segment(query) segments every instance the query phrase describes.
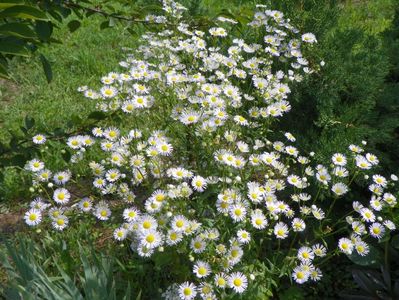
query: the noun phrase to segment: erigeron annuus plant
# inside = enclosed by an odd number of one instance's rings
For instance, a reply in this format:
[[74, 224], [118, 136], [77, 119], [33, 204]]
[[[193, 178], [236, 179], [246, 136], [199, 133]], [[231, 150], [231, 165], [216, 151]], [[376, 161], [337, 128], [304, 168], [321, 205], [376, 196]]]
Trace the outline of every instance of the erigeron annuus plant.
[[[296, 138], [288, 132], [271, 131], [272, 125], [291, 109], [289, 101], [290, 87], [319, 68], [305, 56], [317, 41], [313, 34], [299, 32], [282, 13], [258, 6], [252, 21], [245, 25], [245, 36], [233, 36], [236, 20], [219, 18], [215, 26], [206, 30], [191, 28], [185, 20], [184, 7], [172, 1], [163, 1], [165, 16], [149, 16], [148, 20], [158, 22], [161, 30], [144, 34], [138, 47], [120, 63], [123, 72], [112, 72], [100, 79], [103, 85], [98, 91], [81, 86], [80, 91], [93, 102], [97, 109], [111, 116], [97, 127], [88, 129], [87, 134], [69, 137], [65, 144], [73, 153], [70, 169], [90, 170], [79, 175], [67, 170], [48, 170], [43, 161], [36, 159], [29, 162], [26, 168], [32, 173], [34, 190], [41, 191], [25, 215], [26, 224], [33, 226], [44, 222], [61, 231], [72, 225], [69, 216], [77, 214], [113, 223], [115, 243], [129, 241], [132, 250], [144, 259], [150, 259], [157, 251], [169, 255], [168, 248], [183, 254], [192, 262], [190, 274], [184, 274], [185, 282], [170, 282], [171, 286], [164, 294], [165, 298], [195, 299], [223, 299], [227, 294], [244, 293], [253, 286], [259, 287], [276, 274], [266, 270], [265, 262], [270, 262], [299, 284], [320, 280], [322, 272], [317, 265], [341, 252], [348, 254], [367, 255], [372, 241], [380, 239], [396, 226], [390, 219], [396, 204], [394, 183], [398, 179], [393, 175], [390, 180], [371, 171], [378, 163], [377, 157], [352, 144], [345, 153], [335, 153], [329, 162], [318, 163], [311, 154], [303, 155], [294, 145]], [[367, 175], [370, 198], [355, 200], [347, 211], [334, 212], [334, 207], [347, 196], [353, 183]], [[88, 178], [91, 173], [92, 191], [84, 197], [76, 197], [72, 191], [79, 180]], [[36, 135], [33, 140], [37, 145], [45, 142], [46, 136]], [[335, 244], [326, 244], [329, 236], [339, 237]]]

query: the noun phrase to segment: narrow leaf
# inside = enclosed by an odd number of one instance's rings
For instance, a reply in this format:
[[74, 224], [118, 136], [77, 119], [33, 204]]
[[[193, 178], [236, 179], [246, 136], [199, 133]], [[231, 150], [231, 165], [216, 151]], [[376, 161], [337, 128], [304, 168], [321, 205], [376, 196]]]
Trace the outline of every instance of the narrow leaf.
[[40, 60], [42, 64], [45, 75], [48, 83], [50, 83], [52, 81], [53, 75], [51, 65], [47, 59], [44, 55], [40, 54]]
[[2, 24], [0, 27], [0, 34], [9, 35], [24, 38], [35, 38], [37, 37], [35, 33], [27, 24], [19, 23], [5, 23], [7, 24]]
[[9, 54], [17, 56], [23, 56], [28, 57], [30, 54], [30, 52], [22, 45], [10, 42], [5, 41], [1, 41], [0, 46], [0, 53], [5, 54]]
[[39, 20], [39, 21], [36, 22], [36, 24], [35, 28], [38, 35], [40, 39], [46, 42], [48, 42], [49, 41], [53, 30], [53, 26], [51, 22], [47, 22]]
[[34, 7], [25, 5], [17, 5], [6, 8], [2, 11], [0, 11], [0, 18], [20, 18], [25, 19], [42, 20], [47, 21], [48, 19], [46, 13]]
[[73, 20], [69, 22], [68, 25], [69, 31], [72, 32], [76, 31], [81, 25], [81, 22], [77, 20]]

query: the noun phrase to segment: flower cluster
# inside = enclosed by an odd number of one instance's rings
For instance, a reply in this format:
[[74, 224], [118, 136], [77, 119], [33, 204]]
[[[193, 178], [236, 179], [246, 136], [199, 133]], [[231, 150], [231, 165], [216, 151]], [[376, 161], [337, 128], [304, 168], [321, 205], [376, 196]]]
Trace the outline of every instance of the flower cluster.
[[[47, 222], [56, 230], [64, 230], [71, 223], [68, 217], [73, 214], [91, 215], [98, 220], [116, 223], [113, 236], [117, 242], [129, 242], [131, 249], [142, 257], [149, 257], [170, 247], [184, 252], [192, 263], [192, 274], [185, 274], [192, 280], [173, 284], [163, 295], [169, 299], [219, 299], [226, 289], [239, 294], [245, 292], [257, 274], [247, 272], [244, 254], [260, 247], [260, 240], [267, 240], [273, 250], [282, 250], [289, 259], [281, 262], [288, 265], [292, 277], [298, 284], [320, 280], [323, 272], [316, 266], [327, 256], [336, 254], [338, 249], [347, 254], [368, 255], [370, 239], [380, 239], [396, 226], [388, 216], [397, 203], [393, 187], [397, 177], [393, 175], [390, 180], [371, 171], [379, 163], [376, 155], [365, 153], [361, 146], [351, 145], [346, 152], [333, 154], [331, 160], [323, 164], [318, 163], [313, 154], [305, 155], [294, 145], [296, 138], [288, 132], [269, 134], [271, 125], [292, 108], [288, 100], [292, 84], [318, 70], [317, 63], [312, 65], [303, 54], [303, 48], [312, 47], [317, 41], [312, 33], [301, 34], [282, 13], [259, 6], [252, 21], [245, 25], [255, 33], [248, 42], [231, 34], [237, 21], [218, 17], [215, 26], [204, 32], [191, 27], [183, 20], [184, 7], [170, 0], [163, 2], [166, 16], [148, 16], [151, 20], [168, 25], [164, 31], [144, 33], [139, 47], [121, 63], [122, 72], [112, 72], [101, 78], [102, 87], [97, 90], [86, 87], [79, 88], [85, 97], [93, 101], [97, 109], [111, 116], [107, 121], [83, 135], [71, 136], [66, 141], [66, 147], [72, 152], [71, 169], [76, 165], [84, 166], [89, 172], [83, 176], [72, 175], [71, 170], [51, 171], [38, 158], [28, 162], [26, 168], [32, 173], [34, 190], [41, 192], [25, 215], [26, 224], [33, 226]], [[350, 190], [352, 183], [371, 180], [368, 186], [371, 199], [352, 202], [353, 213], [344, 212], [332, 219], [334, 209]], [[92, 182], [91, 192], [83, 197], [75, 195], [76, 183], [81, 177]], [[324, 237], [333, 234], [338, 227], [346, 226], [348, 234], [342, 237], [336, 245], [326, 245]], [[45, 135], [36, 135], [33, 140], [37, 145], [45, 142]]]

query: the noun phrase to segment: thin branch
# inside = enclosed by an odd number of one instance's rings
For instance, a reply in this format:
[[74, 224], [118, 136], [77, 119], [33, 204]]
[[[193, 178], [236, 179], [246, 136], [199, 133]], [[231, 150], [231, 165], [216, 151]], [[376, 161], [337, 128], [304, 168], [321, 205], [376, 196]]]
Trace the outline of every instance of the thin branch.
[[83, 10], [87, 12], [89, 12], [99, 14], [105, 17], [108, 17], [131, 22], [143, 23], [154, 24], [162, 24], [160, 23], [156, 23], [141, 19], [125, 17], [125, 16], [114, 14], [109, 13], [97, 8], [92, 8], [83, 6], [74, 2], [66, 1], [63, 3], [65, 7], [71, 8], [75, 8]]

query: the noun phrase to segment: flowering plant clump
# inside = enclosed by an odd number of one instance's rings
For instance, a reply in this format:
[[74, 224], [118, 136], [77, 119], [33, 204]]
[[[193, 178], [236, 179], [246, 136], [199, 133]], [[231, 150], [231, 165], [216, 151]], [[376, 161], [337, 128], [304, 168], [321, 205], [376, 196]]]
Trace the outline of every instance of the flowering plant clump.
[[[245, 293], [250, 289], [261, 288], [267, 277], [287, 275], [299, 284], [322, 279], [320, 263], [342, 252], [348, 255], [366, 256], [370, 251], [372, 242], [383, 238], [396, 225], [390, 219], [397, 202], [394, 189], [395, 175], [389, 179], [372, 171], [379, 159], [359, 146], [351, 145], [342, 153], [335, 153], [330, 160], [319, 164], [312, 153], [303, 155], [295, 145], [296, 138], [290, 133], [270, 129], [291, 107], [289, 101], [290, 87], [320, 68], [305, 57], [317, 41], [312, 33], [301, 34], [281, 12], [269, 10], [264, 6], [258, 5], [252, 21], [245, 25], [245, 39], [233, 37], [237, 21], [223, 17], [217, 18], [217, 26], [204, 30], [192, 28], [184, 20], [184, 7], [172, 1], [164, 0], [165, 16], [148, 16], [146, 20], [158, 23], [163, 30], [142, 34], [140, 45], [120, 63], [123, 72], [112, 72], [100, 79], [103, 85], [99, 90], [82, 87], [78, 89], [108, 118], [82, 135], [70, 136], [65, 145], [73, 153], [68, 170], [49, 170], [42, 160], [34, 159], [25, 166], [33, 175], [33, 190], [40, 192], [25, 215], [27, 225], [50, 224], [54, 230], [62, 231], [73, 224], [71, 215], [113, 223], [115, 242], [129, 242], [131, 249], [146, 260], [157, 254], [187, 256], [191, 271], [182, 275], [179, 282], [172, 282], [163, 295], [166, 299], [220, 299], [231, 293]], [[369, 197], [348, 203], [346, 199], [353, 183], [367, 185]], [[76, 185], [88, 183], [88, 177], [92, 183], [91, 191], [84, 197], [75, 196]], [[33, 138], [34, 143], [45, 144], [46, 136], [39, 134]], [[340, 202], [345, 202], [346, 211], [335, 212], [334, 207]], [[278, 268], [278, 274], [270, 270], [266, 262]], [[330, 236], [338, 237], [331, 242]]]

